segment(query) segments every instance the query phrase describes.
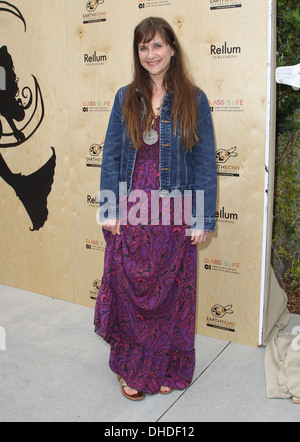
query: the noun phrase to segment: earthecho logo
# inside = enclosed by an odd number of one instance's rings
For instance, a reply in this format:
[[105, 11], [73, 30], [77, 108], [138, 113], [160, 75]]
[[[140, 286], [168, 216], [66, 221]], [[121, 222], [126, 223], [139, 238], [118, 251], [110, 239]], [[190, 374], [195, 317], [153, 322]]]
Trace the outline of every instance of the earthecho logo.
[[212, 307], [211, 312], [212, 316], [207, 316], [206, 320], [207, 322], [207, 327], [213, 328], [226, 331], [228, 332], [235, 333], [236, 331], [236, 322], [227, 320], [228, 319], [223, 319], [225, 316], [234, 314], [234, 310], [233, 312], [232, 308], [234, 306], [230, 305], [224, 306], [219, 304], [217, 304]]
[[210, 2], [210, 10], [215, 11], [225, 9], [229, 9], [242, 8], [242, 1], [240, 0], [209, 0]]
[[83, 24], [103, 23], [107, 21], [106, 12], [107, 11], [102, 11], [98, 10], [99, 5], [102, 5], [104, 2], [104, 0], [90, 0], [87, 2], [85, 2], [85, 8], [88, 13], [85, 12], [83, 15]]
[[104, 0], [91, 0], [87, 2], [86, 7], [86, 8], [88, 12], [93, 12], [97, 9], [99, 5], [104, 3]]
[[90, 146], [89, 151], [89, 156], [86, 157], [86, 166], [88, 167], [95, 168], [99, 168], [102, 166], [103, 150], [104, 143], [100, 143], [102, 144], [94, 144]]
[[235, 159], [239, 156], [237, 152], [237, 146], [235, 146], [228, 149], [222, 148], [217, 150], [216, 155], [217, 162], [218, 176], [233, 177], [239, 177], [240, 175], [241, 166], [238, 164], [230, 164], [233, 160], [230, 159]]

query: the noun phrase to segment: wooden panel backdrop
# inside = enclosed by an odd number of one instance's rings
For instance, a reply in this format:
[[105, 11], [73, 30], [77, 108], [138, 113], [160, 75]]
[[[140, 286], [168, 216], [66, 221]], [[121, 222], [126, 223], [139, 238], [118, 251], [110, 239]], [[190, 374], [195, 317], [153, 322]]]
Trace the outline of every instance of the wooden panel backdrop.
[[[20, 131], [34, 112], [34, 117], [22, 132], [25, 137], [13, 135], [8, 121], [0, 109], [3, 135], [0, 141], [0, 152], [5, 163], [13, 174], [32, 175], [32, 179], [20, 181], [36, 204], [35, 209], [24, 206], [16, 194], [20, 195], [16, 175], [10, 183], [1, 171], [0, 190], [1, 218], [0, 283], [9, 285], [93, 307], [103, 272], [104, 240], [96, 219], [101, 163], [101, 151], [114, 96], [118, 88], [130, 82], [132, 73], [132, 38], [134, 27], [144, 18], [151, 15], [164, 17], [173, 25], [187, 54], [191, 70], [197, 82], [205, 91], [210, 99], [216, 133], [219, 180], [219, 194], [217, 210], [217, 231], [208, 245], [199, 249], [199, 276], [197, 333], [254, 346], [258, 344], [261, 286], [265, 178], [267, 69], [268, 57], [268, 0], [191, 0], [183, 5], [182, 0], [107, 0], [89, 3], [85, 0], [13, 0], [0, 15], [0, 47], [6, 46], [13, 62], [23, 105], [28, 104], [28, 90], [22, 98], [22, 88], [31, 87], [34, 102], [25, 111], [25, 116], [21, 122], [13, 121]], [[49, 213], [33, 232], [30, 213], [45, 210], [46, 205]], [[48, 199], [41, 201], [32, 189], [34, 185], [45, 190]], [[35, 92], [34, 76], [42, 94]], [[38, 172], [48, 175], [44, 182]], [[2, 98], [8, 108], [9, 98]], [[29, 127], [37, 130], [32, 136]]]

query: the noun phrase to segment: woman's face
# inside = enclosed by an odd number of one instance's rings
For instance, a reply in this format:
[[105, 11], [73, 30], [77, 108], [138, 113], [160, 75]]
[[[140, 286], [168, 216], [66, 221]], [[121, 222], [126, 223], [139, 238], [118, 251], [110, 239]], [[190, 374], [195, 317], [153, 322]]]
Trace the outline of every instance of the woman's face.
[[139, 51], [139, 56], [141, 64], [149, 73], [153, 80], [163, 81], [164, 76], [168, 69], [170, 65], [171, 59], [174, 54], [174, 51], [170, 45], [165, 42], [161, 36], [157, 33], [152, 41], [148, 43], [142, 43], [138, 45]]

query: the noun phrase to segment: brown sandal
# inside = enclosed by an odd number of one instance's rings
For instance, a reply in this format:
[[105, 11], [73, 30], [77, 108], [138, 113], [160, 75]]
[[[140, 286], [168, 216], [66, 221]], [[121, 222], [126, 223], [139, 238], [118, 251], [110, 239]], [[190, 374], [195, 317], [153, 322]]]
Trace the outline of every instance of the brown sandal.
[[293, 403], [296, 404], [300, 404], [300, 398], [294, 397], [293, 398]]
[[161, 391], [160, 389], [159, 394], [163, 395], [167, 395], [172, 393], [174, 390], [175, 389], [170, 388], [171, 387], [167, 387], [165, 388], [169, 388], [171, 389], [168, 391]]
[[[120, 383], [121, 387], [121, 391], [124, 397], [125, 397], [130, 400], [135, 401], [139, 401], [144, 399], [145, 397], [145, 393], [138, 392], [138, 393], [134, 395], [130, 395], [126, 394], [124, 388], [128, 386], [124, 379], [123, 380], [122, 376], [118, 375], [118, 379]], [[129, 388], [131, 388], [130, 386]]]

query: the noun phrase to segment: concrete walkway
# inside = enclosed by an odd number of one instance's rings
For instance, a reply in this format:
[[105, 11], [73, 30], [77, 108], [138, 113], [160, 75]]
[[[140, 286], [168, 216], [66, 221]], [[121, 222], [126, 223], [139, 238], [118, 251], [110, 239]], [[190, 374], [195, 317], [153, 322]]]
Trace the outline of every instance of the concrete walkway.
[[[167, 396], [147, 396], [144, 401], [136, 403], [127, 400], [121, 395], [116, 377], [108, 368], [109, 346], [93, 333], [93, 310], [85, 307], [0, 285], [0, 333], [6, 332], [6, 351], [0, 350], [0, 422], [157, 422], [162, 423], [173, 422], [300, 422], [300, 406], [293, 404], [291, 400], [271, 400], [266, 398], [263, 348], [256, 349], [200, 336], [196, 337], [197, 364], [193, 384], [184, 392], [177, 391]], [[293, 315], [287, 331], [291, 331], [296, 326], [300, 326], [300, 316]]]

